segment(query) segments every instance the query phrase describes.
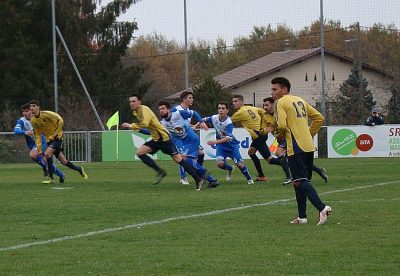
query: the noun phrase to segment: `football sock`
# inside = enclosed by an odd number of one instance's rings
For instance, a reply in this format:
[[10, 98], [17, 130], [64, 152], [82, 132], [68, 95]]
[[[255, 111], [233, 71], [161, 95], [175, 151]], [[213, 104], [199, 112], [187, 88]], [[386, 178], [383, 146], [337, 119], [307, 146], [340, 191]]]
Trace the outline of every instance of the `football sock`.
[[298, 214], [299, 218], [307, 218], [306, 210], [307, 202], [307, 197], [304, 193], [300, 188], [300, 186], [294, 186], [295, 191], [296, 199], [298, 210]]
[[233, 167], [230, 165], [226, 163], [223, 164], [225, 165], [221, 168], [224, 170], [232, 171]]
[[300, 192], [303, 195], [310, 200], [310, 201], [316, 209], [321, 210], [325, 207], [325, 205], [321, 200], [316, 191], [309, 181], [308, 180], [304, 180], [299, 184]]
[[79, 167], [73, 164], [72, 162], [68, 161], [66, 165], [64, 165], [74, 170], [79, 172], [81, 171], [81, 167]]
[[285, 155], [283, 155], [278, 158], [278, 159], [286, 176], [287, 179], [290, 179], [291, 177], [290, 169], [289, 169], [288, 165], [288, 161]]
[[52, 157], [48, 158], [46, 158], [48, 167], [48, 174], [51, 179], [53, 179], [54, 165]]
[[154, 169], [154, 170], [158, 172], [161, 171], [161, 168], [157, 165], [153, 159], [146, 154], [142, 154], [144, 155], [138, 155], [139, 158], [148, 166]]
[[55, 174], [59, 177], [63, 177], [64, 175], [62, 171], [60, 171], [53, 163], [53, 168], [54, 174]]
[[242, 173], [246, 178], [248, 180], [252, 179], [251, 178], [251, 177], [248, 170], [246, 166], [244, 164], [243, 168], [240, 169]]
[[197, 162], [201, 167], [203, 165], [205, 156], [204, 153], [203, 154], [199, 154], [198, 157]]
[[47, 165], [44, 161], [42, 157], [39, 155], [38, 155], [36, 159], [34, 161], [40, 165], [43, 169], [43, 170], [47, 170]]
[[314, 165], [313, 164], [312, 170], [316, 172], [320, 175], [321, 175], [321, 169]]
[[262, 169], [260, 160], [259, 159], [254, 153], [253, 155], [249, 155], [253, 162], [258, 173], [259, 178], [260, 177], [264, 177], [265, 176]]
[[181, 166], [179, 166], [179, 170], [181, 179], [186, 177], [186, 173], [183, 167]]
[[190, 158], [187, 158], [185, 161], [194, 168], [197, 174], [197, 175], [201, 176], [202, 175], [206, 172], [206, 169], [200, 165], [194, 160]]
[[185, 171], [188, 173], [193, 177], [197, 184], [201, 179], [197, 173], [196, 172], [195, 168], [183, 159], [178, 163], [185, 169]]

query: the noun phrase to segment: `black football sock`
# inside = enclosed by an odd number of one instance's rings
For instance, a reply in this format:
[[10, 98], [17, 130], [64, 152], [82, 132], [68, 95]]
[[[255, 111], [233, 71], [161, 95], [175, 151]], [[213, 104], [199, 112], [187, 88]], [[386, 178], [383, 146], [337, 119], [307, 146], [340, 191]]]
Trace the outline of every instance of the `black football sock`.
[[258, 157], [254, 154], [255, 155], [250, 155], [251, 158], [253, 162], [258, 173], [259, 178], [260, 177], [264, 177], [265, 176], [262, 169], [261, 163]]
[[146, 154], [142, 154], [144, 155], [138, 155], [139, 158], [148, 166], [152, 168], [158, 172], [162, 171], [160, 167], [156, 164], [154, 160]]

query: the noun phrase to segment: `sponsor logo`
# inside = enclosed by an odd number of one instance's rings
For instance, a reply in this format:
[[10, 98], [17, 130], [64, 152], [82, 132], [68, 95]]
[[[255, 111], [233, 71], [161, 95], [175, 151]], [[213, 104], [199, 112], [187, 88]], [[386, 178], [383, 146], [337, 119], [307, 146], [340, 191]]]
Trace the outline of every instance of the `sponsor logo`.
[[365, 152], [371, 150], [374, 144], [373, 138], [367, 134], [360, 134], [359, 136], [353, 131], [349, 129], [340, 129], [333, 135], [332, 140], [332, 146], [335, 152], [338, 154], [346, 156], [347, 155], [358, 155], [360, 151]]

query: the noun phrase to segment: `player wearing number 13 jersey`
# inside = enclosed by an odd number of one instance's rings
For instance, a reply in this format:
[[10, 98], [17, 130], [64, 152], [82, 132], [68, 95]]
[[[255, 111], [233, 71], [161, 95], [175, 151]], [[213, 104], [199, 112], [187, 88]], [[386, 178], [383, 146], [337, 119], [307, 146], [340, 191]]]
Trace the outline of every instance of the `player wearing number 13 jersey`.
[[[312, 137], [318, 132], [322, 125], [324, 118], [318, 111], [301, 98], [290, 94], [291, 85], [288, 79], [282, 77], [278, 77], [271, 80], [271, 96], [277, 101], [275, 113], [275, 117], [277, 121], [277, 133], [278, 137], [284, 136], [286, 140], [289, 166], [292, 174], [293, 183], [295, 191], [298, 210], [298, 217], [291, 221], [292, 224], [303, 224], [307, 223], [306, 203], [308, 199], [319, 212], [319, 220], [318, 225], [324, 224], [332, 210], [332, 208], [323, 203], [311, 183], [312, 168], [315, 148]], [[311, 125], [308, 124], [310, 119]]]

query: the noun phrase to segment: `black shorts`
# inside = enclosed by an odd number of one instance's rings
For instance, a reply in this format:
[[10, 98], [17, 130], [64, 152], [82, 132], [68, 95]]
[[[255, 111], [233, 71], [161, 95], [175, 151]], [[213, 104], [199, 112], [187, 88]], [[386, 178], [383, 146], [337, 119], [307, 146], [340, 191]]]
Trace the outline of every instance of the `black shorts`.
[[151, 140], [146, 142], [143, 144], [147, 146], [152, 149], [151, 154], [153, 154], [160, 150], [164, 153], [171, 156], [179, 153], [173, 141], [172, 140], [162, 141], [157, 141]]
[[47, 146], [54, 149], [54, 154], [58, 159], [59, 153], [63, 151], [62, 146], [62, 139], [54, 139], [56, 140], [52, 140], [47, 143]]
[[288, 163], [292, 176], [293, 181], [306, 179], [311, 180], [313, 163], [314, 156], [314, 152], [304, 152], [302, 153], [296, 154], [289, 156], [288, 157]]
[[257, 149], [264, 159], [266, 159], [270, 157], [271, 155], [271, 153], [267, 144], [266, 143], [268, 136], [266, 136], [262, 135], [253, 140], [250, 146], [251, 147], [253, 147]]

